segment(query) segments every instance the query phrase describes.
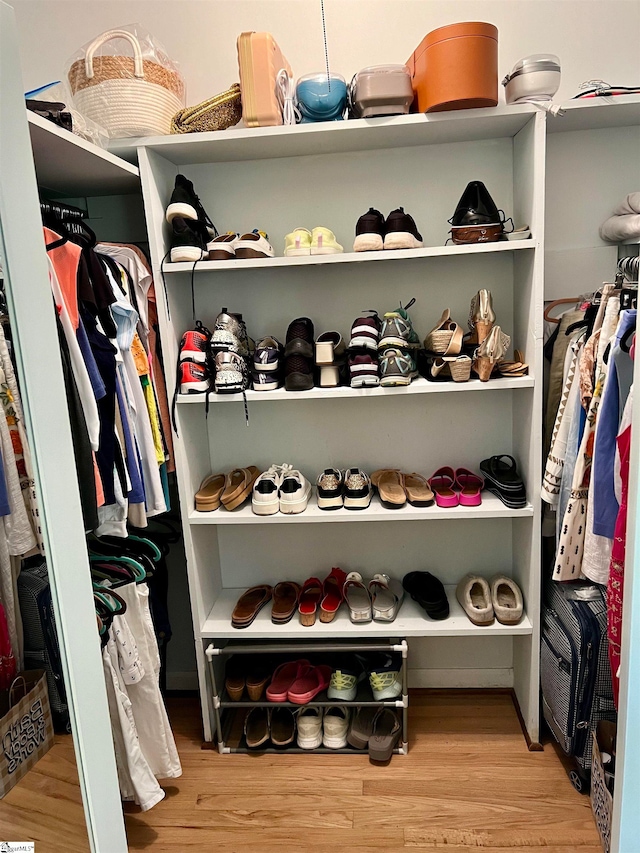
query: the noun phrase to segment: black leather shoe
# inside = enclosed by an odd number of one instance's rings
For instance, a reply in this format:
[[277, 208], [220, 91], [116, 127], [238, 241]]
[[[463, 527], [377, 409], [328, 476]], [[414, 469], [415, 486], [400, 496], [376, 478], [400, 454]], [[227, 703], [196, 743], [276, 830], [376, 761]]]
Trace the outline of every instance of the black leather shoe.
[[453, 227], [501, 224], [500, 214], [491, 196], [482, 181], [472, 181], [467, 186], [461, 197], [454, 214], [450, 222]]

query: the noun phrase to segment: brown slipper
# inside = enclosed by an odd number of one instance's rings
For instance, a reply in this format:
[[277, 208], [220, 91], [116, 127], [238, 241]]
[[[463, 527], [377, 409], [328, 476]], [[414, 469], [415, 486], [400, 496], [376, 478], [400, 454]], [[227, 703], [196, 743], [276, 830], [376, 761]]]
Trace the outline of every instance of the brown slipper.
[[273, 588], [273, 602], [272, 606], [271, 619], [274, 624], [285, 624], [289, 622], [297, 610], [300, 593], [300, 587], [297, 583], [291, 582], [280, 582]]
[[221, 501], [227, 510], [233, 510], [240, 506], [251, 494], [254, 482], [260, 474], [259, 469], [253, 465], [246, 468], [237, 468], [227, 473], [224, 490], [221, 496]]
[[415, 473], [403, 474], [403, 482], [408, 502], [412, 505], [417, 506], [427, 506], [434, 502], [434, 494], [425, 477]]
[[378, 490], [381, 503], [387, 508], [392, 509], [401, 508], [406, 504], [407, 496], [404, 487], [404, 478], [403, 474], [396, 470], [387, 470], [382, 472], [378, 480]]
[[237, 628], [245, 628], [252, 624], [260, 611], [271, 599], [272, 595], [272, 587], [268, 585], [259, 585], [248, 589], [241, 595], [236, 604], [231, 617], [232, 627]]
[[218, 509], [221, 503], [221, 497], [225, 487], [226, 478], [225, 474], [220, 473], [218, 474], [212, 474], [203, 480], [198, 491], [195, 496], [195, 507], [196, 511], [206, 512]]

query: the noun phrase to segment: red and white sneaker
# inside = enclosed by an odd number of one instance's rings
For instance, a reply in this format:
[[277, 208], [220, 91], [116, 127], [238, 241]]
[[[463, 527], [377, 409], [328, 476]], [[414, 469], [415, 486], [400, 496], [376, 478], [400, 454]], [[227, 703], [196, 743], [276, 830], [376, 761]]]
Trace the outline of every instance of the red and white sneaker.
[[182, 361], [179, 366], [179, 370], [180, 394], [186, 394], [201, 393], [209, 391], [211, 386], [209, 368], [204, 364], [199, 364], [192, 361]]
[[207, 349], [211, 334], [203, 325], [198, 322], [195, 329], [186, 331], [183, 335], [180, 344], [179, 362], [190, 361], [202, 364], [206, 363], [207, 355]]

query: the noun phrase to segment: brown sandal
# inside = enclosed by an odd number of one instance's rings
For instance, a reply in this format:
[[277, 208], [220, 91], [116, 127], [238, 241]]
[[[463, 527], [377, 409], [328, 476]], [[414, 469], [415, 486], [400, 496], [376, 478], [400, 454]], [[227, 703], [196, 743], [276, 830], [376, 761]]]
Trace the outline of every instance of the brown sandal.
[[433, 503], [434, 499], [434, 494], [426, 478], [416, 473], [403, 474], [403, 483], [408, 502], [414, 506], [427, 506]]
[[271, 619], [274, 624], [285, 624], [290, 621], [297, 610], [300, 593], [300, 587], [297, 583], [284, 581], [286, 582], [280, 582], [273, 588], [273, 602], [272, 606]]
[[392, 509], [402, 508], [406, 504], [407, 496], [404, 487], [404, 478], [402, 473], [397, 470], [386, 469], [382, 471], [378, 479], [377, 486], [381, 503], [387, 508]]
[[257, 616], [260, 611], [272, 598], [272, 587], [268, 585], [258, 585], [248, 589], [241, 595], [236, 604], [231, 617], [232, 627], [240, 629], [250, 626]]
[[221, 496], [221, 501], [227, 510], [233, 510], [240, 506], [251, 494], [254, 482], [260, 474], [259, 469], [253, 465], [246, 468], [237, 468], [227, 473], [224, 490]]
[[218, 509], [221, 503], [221, 497], [225, 487], [226, 481], [226, 474], [218, 473], [220, 474], [212, 474], [203, 480], [198, 491], [195, 496], [195, 507], [196, 511], [205, 512], [213, 511]]

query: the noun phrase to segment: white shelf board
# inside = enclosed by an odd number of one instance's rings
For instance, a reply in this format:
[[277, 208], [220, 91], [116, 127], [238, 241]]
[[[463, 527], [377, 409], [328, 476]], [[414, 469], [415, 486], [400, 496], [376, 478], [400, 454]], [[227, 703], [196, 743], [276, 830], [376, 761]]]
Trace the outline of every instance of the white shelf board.
[[446, 590], [450, 608], [450, 616], [445, 620], [431, 620], [419, 605], [407, 596], [395, 621], [391, 623], [372, 622], [358, 625], [351, 623], [346, 604], [342, 605], [334, 620], [329, 623], [321, 623], [318, 619], [313, 626], [305, 627], [301, 625], [297, 614], [286, 625], [275, 625], [270, 620], [271, 607], [268, 603], [258, 615], [252, 625], [244, 629], [236, 629], [231, 626], [231, 612], [244, 589], [223, 589], [201, 628], [201, 638], [256, 640], [308, 640], [346, 637], [359, 640], [375, 638], [512, 636], [532, 634], [532, 626], [526, 614], [516, 626], [504, 626], [496, 620], [491, 626], [477, 627], [469, 620], [456, 598], [454, 586], [447, 586]]
[[[253, 268], [290, 267], [382, 261], [395, 261], [420, 258], [445, 257], [510, 252], [519, 250], [536, 249], [537, 241], [529, 239], [516, 241], [504, 241], [484, 244], [436, 246], [419, 249], [410, 249], [387, 251], [349, 252], [333, 255], [312, 255], [300, 257], [280, 257], [253, 259], [235, 259], [227, 261], [198, 261], [194, 272], [232, 270], [243, 270]], [[163, 268], [164, 274], [180, 272], [193, 273], [194, 262], [166, 262]]]
[[547, 117], [547, 128], [549, 133], [555, 133], [621, 127], [640, 126], [640, 95], [624, 95], [622, 96], [602, 97], [590, 99], [571, 100], [562, 104], [562, 109], [566, 111], [563, 116]]
[[[440, 382], [431, 382], [421, 377], [417, 378], [408, 386], [364, 388], [356, 389], [348, 387], [326, 388], [315, 387], [307, 391], [289, 392], [283, 388], [272, 391], [261, 391], [249, 390], [245, 391], [248, 402], [300, 401], [360, 398], [382, 398], [391, 396], [436, 393], [451, 393], [456, 392], [510, 390], [535, 387], [535, 379], [530, 376], [507, 378], [494, 378], [485, 383], [476, 378], [460, 384], [452, 381]], [[209, 399], [210, 403], [243, 402], [242, 393], [228, 394], [219, 394], [211, 393]], [[204, 404], [207, 396], [203, 393], [196, 394], [177, 394], [177, 404]]]
[[125, 159], [136, 161], [138, 147], [142, 146], [155, 151], [178, 166], [193, 164], [254, 160], [391, 148], [514, 137], [536, 113], [536, 108], [530, 105], [502, 105], [494, 108], [455, 111], [394, 117], [314, 123], [289, 126], [228, 129], [223, 131], [116, 140], [111, 141], [110, 149]]
[[69, 197], [126, 194], [140, 192], [139, 169], [130, 163], [35, 114], [31, 111], [27, 111], [30, 134], [38, 183], [40, 187]]
[[464, 507], [442, 508], [435, 505], [424, 507], [417, 507], [407, 504], [399, 509], [388, 509], [382, 506], [377, 495], [373, 497], [371, 504], [366, 510], [353, 510], [341, 509], [329, 511], [318, 509], [315, 490], [305, 511], [298, 514], [286, 514], [278, 513], [271, 516], [260, 516], [253, 513], [250, 499], [237, 510], [229, 511], [223, 507], [211, 512], [199, 512], [193, 509], [189, 514], [189, 525], [199, 525], [203, 524], [218, 525], [334, 523], [417, 521], [458, 520], [498, 518], [533, 517], [533, 508], [531, 503], [520, 509], [512, 509], [506, 506], [495, 496], [488, 492], [483, 493], [481, 505], [476, 507]]

